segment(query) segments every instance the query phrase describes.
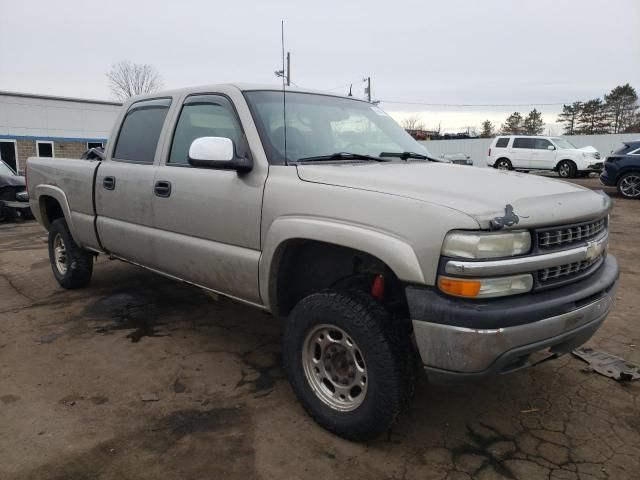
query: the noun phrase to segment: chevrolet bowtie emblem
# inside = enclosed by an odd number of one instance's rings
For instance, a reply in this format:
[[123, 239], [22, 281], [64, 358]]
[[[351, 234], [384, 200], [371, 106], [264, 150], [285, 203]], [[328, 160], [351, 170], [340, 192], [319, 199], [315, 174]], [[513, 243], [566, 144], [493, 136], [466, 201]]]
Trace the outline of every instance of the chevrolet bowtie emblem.
[[599, 256], [602, 253], [604, 242], [591, 241], [587, 243], [586, 253], [585, 255], [587, 260], [591, 260]]

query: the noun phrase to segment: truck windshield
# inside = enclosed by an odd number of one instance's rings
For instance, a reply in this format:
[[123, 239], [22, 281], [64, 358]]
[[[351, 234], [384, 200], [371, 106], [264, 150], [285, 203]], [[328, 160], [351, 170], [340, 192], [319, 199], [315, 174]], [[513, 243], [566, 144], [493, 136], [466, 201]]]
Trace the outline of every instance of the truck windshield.
[[[329, 156], [348, 153], [363, 156], [380, 157], [382, 153], [394, 153], [413, 152], [423, 155], [428, 155], [428, 151], [401, 128], [394, 120], [378, 107], [363, 101], [325, 95], [295, 92], [286, 92], [286, 157], [285, 153], [285, 127], [282, 91], [252, 91], [244, 92], [270, 163], [275, 164], [283, 164], [309, 158]], [[362, 161], [364, 160], [344, 155], [344, 161]], [[403, 161], [399, 157], [394, 161]]]
[[0, 161], [0, 175], [12, 176], [16, 175], [14, 171], [7, 165], [4, 162]]

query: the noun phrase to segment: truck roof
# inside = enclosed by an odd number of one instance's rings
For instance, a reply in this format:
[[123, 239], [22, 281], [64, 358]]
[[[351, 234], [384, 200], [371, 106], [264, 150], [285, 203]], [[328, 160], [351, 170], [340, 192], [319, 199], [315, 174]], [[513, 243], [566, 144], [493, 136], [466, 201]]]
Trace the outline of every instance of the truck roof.
[[[216, 91], [224, 93], [225, 90], [233, 89], [243, 91], [283, 91], [283, 84], [266, 84], [237, 82], [233, 83], [202, 85], [162, 91], [152, 93], [133, 97], [125, 103], [128, 104], [144, 99], [158, 98], [165, 96], [178, 96], [183, 94], [202, 93], [209, 91]], [[302, 88], [298, 87], [285, 87], [286, 92], [309, 93], [337, 97], [366, 102], [366, 100], [326, 91]]]

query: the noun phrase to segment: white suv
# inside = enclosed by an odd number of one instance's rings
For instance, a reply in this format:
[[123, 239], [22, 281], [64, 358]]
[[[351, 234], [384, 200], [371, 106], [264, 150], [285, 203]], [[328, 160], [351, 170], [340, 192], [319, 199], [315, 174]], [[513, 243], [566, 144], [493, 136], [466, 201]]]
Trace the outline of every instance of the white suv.
[[534, 136], [508, 135], [496, 137], [493, 141], [488, 151], [487, 164], [498, 169], [527, 171], [532, 170], [550, 170], [557, 171], [562, 178], [570, 178], [589, 173], [602, 171], [603, 163], [600, 159], [600, 153], [592, 147], [577, 148], [565, 138]]

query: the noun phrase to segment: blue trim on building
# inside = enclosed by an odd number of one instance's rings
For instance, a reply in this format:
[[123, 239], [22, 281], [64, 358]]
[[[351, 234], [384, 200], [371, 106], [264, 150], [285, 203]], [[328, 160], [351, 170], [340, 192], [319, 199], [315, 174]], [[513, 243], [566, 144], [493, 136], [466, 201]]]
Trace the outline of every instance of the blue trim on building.
[[104, 138], [86, 138], [64, 137], [33, 136], [4, 135], [0, 134], [0, 140], [6, 139], [11, 140], [43, 141], [64, 142], [101, 142], [106, 143], [108, 139]]

